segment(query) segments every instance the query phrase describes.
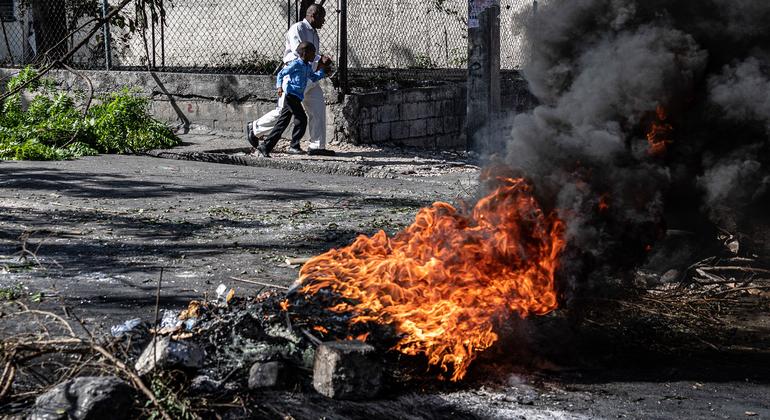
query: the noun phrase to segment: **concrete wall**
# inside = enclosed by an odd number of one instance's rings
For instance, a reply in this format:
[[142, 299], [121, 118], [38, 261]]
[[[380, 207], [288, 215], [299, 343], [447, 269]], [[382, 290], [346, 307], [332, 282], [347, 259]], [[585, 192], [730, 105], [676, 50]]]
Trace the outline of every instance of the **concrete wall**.
[[[335, 126], [338, 138], [350, 139], [362, 144], [388, 144], [443, 149], [465, 148], [466, 87], [464, 82], [454, 82], [438, 86], [382, 91], [352, 95], [348, 96], [334, 116], [340, 120]], [[509, 77], [501, 81], [502, 88], [501, 97], [503, 116], [528, 109], [534, 105], [534, 100], [528, 90], [525, 82], [517, 77]]]
[[[329, 141], [363, 144], [385, 144], [445, 149], [464, 148], [465, 142], [466, 87], [462, 82], [448, 83], [437, 86], [389, 90], [376, 90], [365, 93], [354, 93], [341, 97], [328, 81], [324, 81], [327, 106], [327, 137]], [[116, 91], [124, 87], [135, 87], [153, 99], [151, 109], [154, 116], [180, 131], [199, 128], [241, 133], [247, 121], [255, 119], [274, 108], [276, 101], [273, 77], [267, 76], [218, 75], [167, 73], [86, 71], [84, 75], [90, 79], [97, 95]], [[515, 76], [502, 79], [502, 100], [506, 114], [532, 107], [533, 101], [524, 81]], [[83, 80], [70, 72], [54, 70], [49, 77], [59, 81], [63, 88], [85, 90]], [[6, 78], [18, 71], [11, 69], [0, 69], [0, 76]]]

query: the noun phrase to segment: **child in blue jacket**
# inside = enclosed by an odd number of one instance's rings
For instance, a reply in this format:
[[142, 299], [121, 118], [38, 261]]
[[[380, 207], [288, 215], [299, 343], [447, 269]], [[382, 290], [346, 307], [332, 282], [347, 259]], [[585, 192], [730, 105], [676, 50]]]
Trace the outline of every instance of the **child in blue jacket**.
[[[293, 154], [299, 154], [303, 153], [299, 143], [307, 128], [307, 117], [302, 104], [304, 93], [308, 80], [315, 82], [325, 77], [325, 68], [319, 65], [319, 71], [312, 72], [312, 63], [316, 53], [315, 45], [308, 42], [301, 42], [297, 49], [298, 58], [290, 63], [279, 72], [277, 79], [278, 96], [285, 94], [284, 104], [276, 124], [260, 146], [255, 149], [263, 157], [270, 157], [270, 153], [289, 124], [293, 116], [294, 124], [290, 146], [287, 152]], [[284, 76], [290, 76], [285, 93], [281, 86]]]

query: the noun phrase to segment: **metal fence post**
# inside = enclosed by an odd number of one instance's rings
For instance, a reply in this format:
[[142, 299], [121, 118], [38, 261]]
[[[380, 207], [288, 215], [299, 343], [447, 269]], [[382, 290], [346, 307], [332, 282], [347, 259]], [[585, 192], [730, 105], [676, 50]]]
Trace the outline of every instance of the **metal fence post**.
[[[106, 70], [111, 70], [112, 66], [111, 39], [110, 27], [109, 22], [105, 20], [103, 27], [104, 44], [105, 56], [105, 64]], [[102, 12], [102, 19], [106, 18], [109, 12], [109, 0], [101, 0]]]
[[161, 41], [160, 39], [161, 47], [161, 68], [165, 68], [165, 13], [165, 8], [162, 0], [160, 0], [160, 5], [161, 9], [164, 13], [160, 16], [160, 33]]
[[292, 24], [292, 11], [291, 0], [287, 0], [287, 30], [290, 29], [290, 28]]
[[348, 15], [347, 0], [339, 0], [339, 10], [340, 14], [339, 31], [339, 42], [340, 54], [338, 62], [338, 75], [341, 89], [343, 93], [349, 93], [348, 66]]

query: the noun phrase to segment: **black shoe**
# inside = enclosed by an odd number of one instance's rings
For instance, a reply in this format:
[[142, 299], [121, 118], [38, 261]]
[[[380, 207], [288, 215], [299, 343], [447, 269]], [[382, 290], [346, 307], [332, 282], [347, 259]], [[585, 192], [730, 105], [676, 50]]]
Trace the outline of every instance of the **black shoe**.
[[335, 156], [336, 154], [333, 150], [323, 149], [316, 149], [310, 148], [312, 149], [308, 149], [308, 155], [323, 156]]
[[264, 144], [263, 146], [259, 146], [255, 148], [255, 152], [260, 156], [264, 158], [269, 158], [271, 157], [269, 153], [264, 147]]
[[256, 148], [260, 145], [259, 144], [258, 138], [254, 135], [253, 128], [253, 124], [254, 123], [250, 122], [246, 125], [245, 133], [247, 141], [254, 147]]
[[290, 154], [297, 155], [304, 154], [304, 151], [299, 147], [291, 147], [286, 150], [287, 155], [288, 154]]

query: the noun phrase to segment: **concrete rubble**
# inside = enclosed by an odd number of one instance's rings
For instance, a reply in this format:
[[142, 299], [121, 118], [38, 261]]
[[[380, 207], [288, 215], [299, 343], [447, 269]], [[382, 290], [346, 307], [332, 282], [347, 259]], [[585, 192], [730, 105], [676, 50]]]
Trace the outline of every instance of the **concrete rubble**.
[[382, 367], [375, 357], [376, 351], [374, 347], [359, 341], [324, 342], [317, 348], [313, 375], [313, 386], [316, 391], [329, 398], [355, 400], [370, 399], [376, 396], [380, 391], [382, 378]]
[[258, 362], [253, 364], [249, 372], [248, 385], [249, 389], [272, 388], [278, 388], [286, 382], [286, 367], [282, 362], [276, 361], [262, 363]]
[[174, 341], [169, 337], [157, 338], [157, 343], [150, 342], [135, 364], [135, 368], [140, 375], [145, 375], [157, 368], [178, 367], [182, 367], [196, 369], [203, 367], [205, 356], [205, 352], [200, 348], [188, 342]]
[[130, 418], [130, 410], [133, 404], [134, 390], [124, 381], [115, 377], [78, 377], [59, 384], [36, 399], [33, 410], [27, 419], [34, 420], [56, 420], [60, 419], [89, 420], [99, 420], [103, 419], [120, 420]]

